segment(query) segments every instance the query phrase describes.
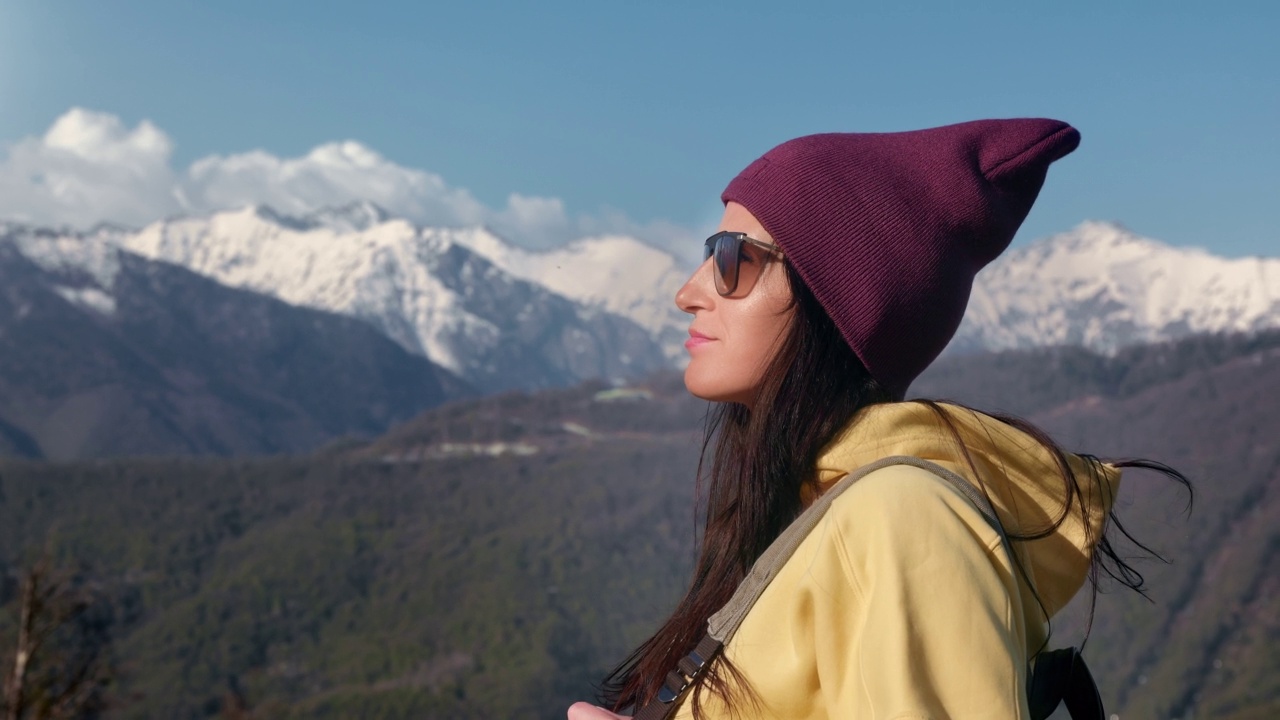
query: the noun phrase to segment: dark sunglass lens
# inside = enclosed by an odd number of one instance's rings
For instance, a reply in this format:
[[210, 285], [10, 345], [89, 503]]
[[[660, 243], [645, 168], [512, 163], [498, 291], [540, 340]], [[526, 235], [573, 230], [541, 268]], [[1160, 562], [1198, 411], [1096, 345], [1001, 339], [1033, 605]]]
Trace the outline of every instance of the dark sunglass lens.
[[739, 258], [742, 242], [740, 236], [729, 233], [725, 233], [716, 236], [715, 251], [715, 262], [717, 291], [722, 295], [729, 295], [736, 289], [739, 270]]

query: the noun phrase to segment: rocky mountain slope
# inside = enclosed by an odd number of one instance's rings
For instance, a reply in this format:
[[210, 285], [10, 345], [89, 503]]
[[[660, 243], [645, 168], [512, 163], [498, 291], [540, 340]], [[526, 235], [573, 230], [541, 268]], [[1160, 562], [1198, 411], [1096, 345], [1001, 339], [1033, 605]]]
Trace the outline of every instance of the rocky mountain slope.
[[592, 378], [623, 379], [655, 370], [668, 361], [647, 330], [601, 305], [586, 305], [512, 272], [471, 248], [501, 243], [482, 229], [417, 228], [403, 220], [388, 218], [374, 206], [362, 204], [299, 218], [283, 217], [261, 206], [204, 217], [166, 220], [117, 238], [122, 247], [149, 258], [174, 263], [231, 286], [268, 294], [295, 305], [335, 312], [364, 320], [411, 352], [425, 356], [467, 380], [482, 391], [557, 386]]
[[629, 318], [647, 330], [671, 360], [683, 360], [689, 317], [675, 306], [673, 297], [689, 276], [690, 268], [681, 267], [674, 256], [629, 237], [611, 236], [584, 239], [550, 251], [534, 252], [515, 247], [490, 232], [481, 230], [459, 235], [457, 240], [514, 276], [535, 283], [573, 300]]
[[433, 405], [471, 392], [463, 383], [426, 359], [408, 353], [365, 324], [346, 317], [292, 306], [267, 296], [229, 288], [177, 266], [151, 261], [121, 250], [101, 237], [34, 231], [11, 226], [0, 229], [0, 454], [63, 459], [146, 454], [256, 454], [305, 451], [344, 434], [372, 435]]
[[1280, 326], [1280, 257], [1223, 259], [1202, 250], [1171, 247], [1135, 234], [1114, 223], [1086, 222], [1069, 231], [1005, 253], [979, 275], [967, 312], [951, 348], [963, 351], [1020, 349], [1059, 345], [1079, 345], [1103, 353], [1126, 346], [1168, 340], [1205, 332], [1245, 332]]

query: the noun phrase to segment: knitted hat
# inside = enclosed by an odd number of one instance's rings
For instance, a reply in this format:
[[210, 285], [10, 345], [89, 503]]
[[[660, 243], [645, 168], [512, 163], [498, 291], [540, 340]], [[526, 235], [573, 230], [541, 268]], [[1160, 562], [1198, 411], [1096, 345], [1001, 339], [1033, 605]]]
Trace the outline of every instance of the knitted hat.
[[773, 148], [731, 181], [721, 199], [740, 203], [757, 218], [775, 240], [871, 374], [898, 398], [904, 396], [909, 385], [941, 352], [960, 325], [975, 274], [1006, 248], [1040, 192], [1049, 164], [1076, 149], [1080, 134], [1068, 124], [1048, 119], [980, 120], [925, 130], [894, 133], [830, 133], [796, 138]]

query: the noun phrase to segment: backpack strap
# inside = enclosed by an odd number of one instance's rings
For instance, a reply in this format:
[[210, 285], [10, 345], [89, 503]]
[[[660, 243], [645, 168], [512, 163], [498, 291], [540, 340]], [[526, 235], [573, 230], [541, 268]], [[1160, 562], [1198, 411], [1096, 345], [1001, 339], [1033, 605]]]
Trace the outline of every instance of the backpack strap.
[[[966, 498], [998, 534], [1011, 563], [1015, 562], [1010, 541], [991, 504], [972, 484], [957, 474], [934, 463], [913, 456], [890, 456], [866, 465], [843, 477], [800, 514], [774, 541], [757, 560], [725, 606], [709, 618], [707, 634], [689, 655], [681, 659], [676, 670], [669, 673], [657, 696], [634, 716], [635, 720], [662, 720], [667, 719], [679, 700], [732, 638], [761, 594], [823, 517], [839, 495], [868, 474], [890, 466], [907, 465], [923, 469], [946, 481]], [[1028, 696], [1032, 720], [1044, 720], [1065, 698], [1073, 720], [1102, 720], [1105, 716], [1096, 686], [1077, 649], [1068, 649], [1040, 653], [1033, 668], [1028, 671]]]
[[844, 477], [820, 496], [783, 531], [756, 561], [727, 604], [708, 619], [709, 635], [724, 644], [729, 642], [756, 601], [805, 539], [821, 520], [834, 502], [843, 492], [867, 475], [884, 468], [896, 465], [909, 465], [930, 471], [951, 482], [974, 503], [987, 521], [997, 527], [1003, 542], [1008, 543], [1003, 530], [986, 500], [971, 484], [947, 470], [923, 459], [907, 456], [890, 456], [861, 467]]

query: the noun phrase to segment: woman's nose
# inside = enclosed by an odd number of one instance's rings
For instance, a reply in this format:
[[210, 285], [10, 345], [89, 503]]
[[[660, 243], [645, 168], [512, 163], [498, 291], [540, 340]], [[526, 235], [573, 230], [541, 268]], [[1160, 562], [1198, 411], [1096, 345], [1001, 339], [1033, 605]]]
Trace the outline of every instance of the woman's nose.
[[713, 302], [714, 284], [713, 271], [711, 265], [712, 259], [708, 258], [691, 276], [675, 295], [675, 303], [681, 311], [692, 314], [698, 310], [709, 308]]

